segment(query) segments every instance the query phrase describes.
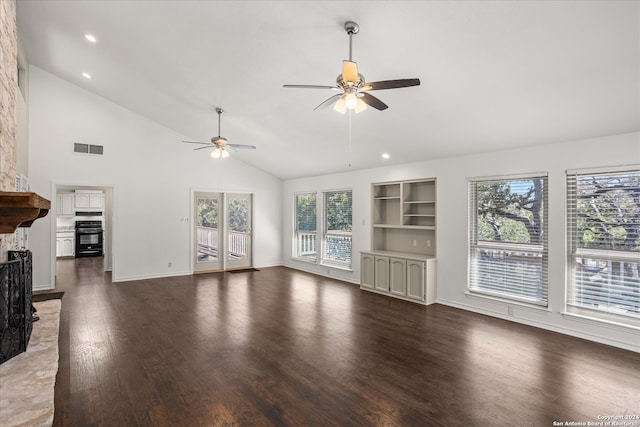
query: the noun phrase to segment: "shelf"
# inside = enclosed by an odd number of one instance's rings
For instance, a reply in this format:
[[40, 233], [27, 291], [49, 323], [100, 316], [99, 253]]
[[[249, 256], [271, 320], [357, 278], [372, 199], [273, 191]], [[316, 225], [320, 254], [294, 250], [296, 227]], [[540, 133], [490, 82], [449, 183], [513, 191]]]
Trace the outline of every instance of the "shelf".
[[32, 192], [0, 192], [0, 234], [9, 234], [14, 232], [19, 227], [30, 227], [35, 220], [48, 214], [50, 207], [50, 201]]
[[431, 226], [411, 225], [389, 224], [373, 224], [372, 226], [373, 228], [390, 229], [406, 229], [427, 230], [435, 230], [435, 226]]
[[402, 203], [409, 204], [435, 204], [435, 201], [422, 200], [418, 201], [413, 201], [413, 200], [411, 201], [405, 201]]
[[435, 217], [435, 215], [433, 214], [405, 214], [402, 216], [409, 217]]
[[374, 197], [374, 200], [398, 200], [401, 198], [398, 196], [383, 196], [379, 197]]

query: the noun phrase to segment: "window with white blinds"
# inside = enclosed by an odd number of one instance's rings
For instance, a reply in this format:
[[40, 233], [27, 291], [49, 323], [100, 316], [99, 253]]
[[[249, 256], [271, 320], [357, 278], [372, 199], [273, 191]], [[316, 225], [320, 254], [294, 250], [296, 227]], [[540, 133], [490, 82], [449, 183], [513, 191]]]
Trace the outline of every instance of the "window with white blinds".
[[569, 270], [567, 292], [567, 311], [597, 319], [640, 327], [640, 166], [608, 171], [567, 171], [567, 202], [568, 262]]
[[322, 263], [325, 264], [338, 266], [347, 268], [351, 268], [352, 258], [352, 190], [342, 190], [340, 191], [331, 191], [323, 193], [324, 210], [323, 221], [323, 240]]
[[294, 253], [292, 256], [312, 261], [317, 261], [317, 197], [315, 192], [311, 193], [303, 193], [294, 195], [295, 201], [295, 236]]
[[469, 269], [468, 288], [469, 292], [547, 307], [547, 271], [548, 259], [547, 230], [548, 217], [547, 200], [547, 174], [533, 174], [521, 176], [471, 179], [469, 183], [470, 223]]

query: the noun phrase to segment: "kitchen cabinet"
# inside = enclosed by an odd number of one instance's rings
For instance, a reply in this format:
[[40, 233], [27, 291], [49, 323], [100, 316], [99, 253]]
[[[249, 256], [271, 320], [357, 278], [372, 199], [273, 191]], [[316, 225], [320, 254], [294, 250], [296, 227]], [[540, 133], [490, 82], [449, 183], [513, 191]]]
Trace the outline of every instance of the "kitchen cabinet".
[[[436, 302], [436, 259], [432, 256], [386, 251], [363, 251], [361, 255], [361, 289], [427, 305]], [[369, 285], [373, 282], [374, 286]]]
[[102, 210], [104, 207], [104, 193], [100, 192], [82, 192], [76, 191], [75, 196], [75, 210]]
[[75, 256], [75, 232], [59, 232], [56, 236], [56, 257], [70, 257]]
[[56, 196], [56, 215], [65, 215], [72, 216], [76, 213], [74, 208], [75, 204], [74, 193], [58, 193]]

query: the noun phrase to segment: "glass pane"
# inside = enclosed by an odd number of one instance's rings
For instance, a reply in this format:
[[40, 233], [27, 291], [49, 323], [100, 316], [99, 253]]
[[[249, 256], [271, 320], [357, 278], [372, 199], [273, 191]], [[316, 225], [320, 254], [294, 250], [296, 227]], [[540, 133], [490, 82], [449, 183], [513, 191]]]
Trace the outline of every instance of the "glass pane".
[[352, 258], [352, 191], [325, 192], [325, 232], [323, 258], [323, 262], [333, 263], [350, 266]]
[[539, 244], [543, 240], [544, 179], [528, 179], [524, 180], [485, 182], [477, 184], [477, 241], [485, 241], [515, 243], [528, 243]]
[[216, 261], [218, 260], [218, 238], [219, 202], [219, 198], [197, 198], [197, 263]]
[[569, 303], [576, 306], [609, 313], [640, 318], [640, 263], [587, 258], [576, 258], [576, 269], [575, 288], [569, 299]]
[[623, 173], [625, 174], [587, 175], [578, 177], [576, 193], [577, 247], [640, 252], [640, 233], [638, 232], [640, 224], [640, 173]]
[[229, 228], [228, 255], [229, 259], [243, 259], [248, 257], [250, 236], [249, 233], [249, 200], [245, 199], [230, 199], [228, 203], [228, 222]]
[[316, 240], [317, 232], [317, 206], [315, 193], [296, 195], [295, 199], [296, 219], [296, 239], [295, 256], [307, 258], [315, 260], [317, 257], [317, 244]]
[[544, 269], [542, 253], [536, 253], [512, 250], [482, 249], [476, 249], [475, 268], [472, 274], [475, 283], [474, 290], [479, 290], [499, 296], [507, 296], [514, 297], [537, 304], [546, 302], [546, 291], [540, 284]]

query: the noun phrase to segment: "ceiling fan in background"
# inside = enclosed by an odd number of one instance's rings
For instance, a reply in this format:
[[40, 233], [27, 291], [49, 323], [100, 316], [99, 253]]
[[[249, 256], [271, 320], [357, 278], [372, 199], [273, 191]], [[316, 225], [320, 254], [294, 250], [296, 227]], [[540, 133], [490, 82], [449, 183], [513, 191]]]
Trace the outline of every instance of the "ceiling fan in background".
[[348, 110], [353, 110], [357, 113], [366, 109], [368, 105], [378, 110], [384, 110], [388, 108], [386, 104], [376, 97], [368, 93], [368, 91], [400, 88], [420, 85], [420, 80], [415, 78], [380, 81], [367, 83], [362, 75], [358, 72], [357, 65], [352, 59], [352, 37], [359, 32], [359, 24], [349, 21], [344, 24], [344, 28], [349, 36], [349, 59], [343, 61], [342, 72], [336, 79], [336, 86], [310, 85], [282, 85], [286, 88], [327, 89], [338, 90], [343, 92], [332, 96], [317, 106], [314, 110], [334, 104], [334, 110], [344, 114]]
[[194, 150], [200, 150], [210, 148], [214, 148], [211, 154], [211, 157], [216, 158], [226, 158], [230, 155], [226, 148], [237, 149], [256, 149], [256, 147], [252, 145], [233, 144], [229, 143], [226, 138], [220, 136], [220, 120], [221, 116], [224, 111], [222, 108], [216, 108], [215, 110], [218, 115], [218, 137], [212, 137], [210, 142], [181, 141], [185, 143], [205, 145], [202, 147], [195, 148]]

